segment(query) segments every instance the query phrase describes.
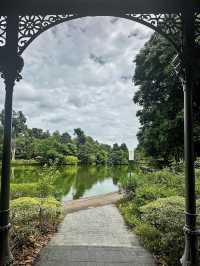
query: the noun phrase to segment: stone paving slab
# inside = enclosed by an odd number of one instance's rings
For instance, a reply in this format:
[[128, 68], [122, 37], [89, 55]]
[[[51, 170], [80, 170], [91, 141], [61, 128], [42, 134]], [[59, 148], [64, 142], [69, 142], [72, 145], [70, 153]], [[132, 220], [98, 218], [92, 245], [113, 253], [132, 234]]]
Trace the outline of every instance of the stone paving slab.
[[107, 206], [92, 208], [68, 214], [65, 218], [58, 231], [48, 245], [41, 253], [41, 259], [35, 266], [118, 266], [153, 266], [155, 265], [151, 254], [142, 247], [140, 245], [135, 235], [126, 228], [122, 217], [117, 208], [113, 205], [107, 205]]

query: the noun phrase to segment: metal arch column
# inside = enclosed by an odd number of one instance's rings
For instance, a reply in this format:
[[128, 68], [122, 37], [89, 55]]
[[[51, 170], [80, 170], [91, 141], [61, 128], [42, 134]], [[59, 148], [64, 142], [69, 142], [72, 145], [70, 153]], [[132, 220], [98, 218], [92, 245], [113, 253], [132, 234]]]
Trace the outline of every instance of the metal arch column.
[[[23, 17], [21, 17], [21, 31], [19, 24], [19, 17], [13, 13], [7, 16], [6, 43], [5, 47], [0, 49], [3, 53], [0, 52], [0, 67], [4, 67], [3, 73], [6, 87], [5, 110], [4, 137], [3, 152], [0, 201], [0, 266], [4, 266], [12, 264], [12, 256], [9, 247], [9, 209], [10, 187], [10, 164], [11, 142], [12, 114], [12, 100], [14, 84], [19, 73], [18, 58], [19, 52], [36, 37], [48, 27], [44, 26], [50, 24], [43, 23], [46, 16], [42, 17], [40, 26], [34, 24], [35, 20], [33, 20], [28, 24], [31, 28], [30, 35], [29, 33], [30, 27], [27, 32], [27, 22], [23, 28], [22, 21]], [[195, 183], [193, 151], [192, 110], [192, 92], [194, 80], [193, 68], [194, 48], [194, 23], [193, 12], [190, 8], [185, 8], [186, 12], [182, 12], [183, 28], [183, 61], [185, 68], [184, 93], [184, 108], [185, 114], [184, 118], [185, 122], [185, 165], [186, 187], [186, 216], [185, 237], [186, 239], [185, 252], [182, 259], [182, 266], [198, 266], [197, 249], [197, 236], [198, 232], [196, 229], [196, 210], [195, 187]], [[52, 15], [46, 19], [55, 25], [55, 22], [59, 22], [59, 17], [55, 15]], [[19, 42], [24, 36], [26, 40], [24, 38], [21, 46]], [[149, 17], [150, 24], [153, 26], [151, 22], [153, 18]], [[149, 22], [143, 16], [145, 23]], [[159, 22], [160, 18], [155, 20]], [[171, 28], [168, 26], [167, 31]], [[124, 12], [122, 16], [126, 16]], [[36, 32], [33, 30], [35, 26]], [[0, 35], [0, 39], [4, 35]], [[37, 15], [34, 16], [37, 20]], [[54, 16], [56, 17], [54, 21]]]
[[19, 69], [21, 69], [22, 63], [22, 58], [19, 62], [19, 58], [17, 54], [18, 44], [18, 15], [11, 15], [7, 16], [7, 22], [6, 41], [5, 50], [1, 51], [0, 60], [1, 70], [5, 83], [6, 94], [5, 99], [5, 106], [4, 129], [3, 154], [2, 161], [1, 183], [0, 206], [0, 266], [4, 266], [11, 265], [13, 260], [9, 245], [9, 230], [11, 225], [9, 220], [10, 190], [10, 171], [11, 149], [11, 143], [12, 121], [12, 108], [13, 90], [15, 81], [18, 77]]
[[194, 161], [193, 133], [193, 90], [195, 82], [195, 73], [194, 75], [195, 66], [195, 18], [193, 10], [189, 7], [186, 11], [182, 13], [182, 22], [183, 26], [182, 33], [183, 37], [182, 44], [182, 55], [184, 75], [183, 81], [184, 97], [184, 142], [185, 164], [185, 201], [186, 205], [185, 214], [185, 225], [184, 229], [185, 235], [185, 249], [184, 254], [181, 260], [183, 266], [199, 266], [198, 253], [198, 237], [199, 233], [196, 227], [196, 203], [195, 184]]

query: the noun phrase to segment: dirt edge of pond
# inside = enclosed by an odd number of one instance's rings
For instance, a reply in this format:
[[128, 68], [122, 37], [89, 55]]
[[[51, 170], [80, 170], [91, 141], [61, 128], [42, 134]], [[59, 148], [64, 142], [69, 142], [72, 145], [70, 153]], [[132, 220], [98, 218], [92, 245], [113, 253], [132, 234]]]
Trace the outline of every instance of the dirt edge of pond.
[[119, 200], [123, 198], [123, 194], [121, 194], [118, 192], [112, 192], [114, 193], [110, 193], [98, 196], [89, 197], [76, 200], [71, 200], [65, 203], [64, 204], [64, 209], [66, 214], [69, 213], [75, 212], [77, 211], [95, 207], [102, 206], [110, 204], [114, 204], [118, 202]]

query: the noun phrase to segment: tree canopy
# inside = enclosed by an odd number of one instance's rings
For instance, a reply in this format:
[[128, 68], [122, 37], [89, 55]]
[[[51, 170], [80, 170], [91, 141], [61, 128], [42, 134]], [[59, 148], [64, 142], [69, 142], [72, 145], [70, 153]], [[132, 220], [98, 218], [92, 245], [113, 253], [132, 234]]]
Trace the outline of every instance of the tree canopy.
[[[121, 146], [115, 143], [112, 148], [110, 145], [100, 143], [89, 136], [87, 136], [83, 130], [79, 128], [74, 129], [74, 137], [70, 135], [66, 130], [63, 134], [58, 131], [51, 133], [39, 128], [28, 128], [27, 123], [26, 125], [27, 120], [24, 114], [20, 111], [17, 112], [13, 111], [12, 157], [13, 160], [20, 159], [26, 160], [35, 159], [43, 164], [55, 161], [60, 164], [75, 164], [78, 162], [82, 164], [128, 164], [128, 148], [124, 142]], [[1, 122], [0, 127], [0, 156], [2, 156], [3, 130], [4, 111], [2, 111], [0, 115]]]
[[[156, 159], [161, 159], [167, 162], [174, 160], [178, 161], [183, 158], [183, 149], [184, 145], [183, 132], [184, 125], [183, 112], [183, 92], [181, 84], [177, 76], [175, 75], [172, 62], [176, 54], [174, 49], [167, 40], [155, 33], [136, 57], [135, 62], [136, 64], [136, 68], [133, 80], [138, 89], [134, 96], [133, 101], [140, 106], [140, 109], [137, 113], [141, 126], [137, 135], [139, 143], [137, 150], [143, 152], [147, 155]], [[197, 108], [199, 99], [198, 95], [195, 95], [194, 107], [195, 111], [194, 122], [195, 126], [194, 130], [195, 154], [199, 154], [199, 134], [200, 129], [199, 124], [199, 109]]]

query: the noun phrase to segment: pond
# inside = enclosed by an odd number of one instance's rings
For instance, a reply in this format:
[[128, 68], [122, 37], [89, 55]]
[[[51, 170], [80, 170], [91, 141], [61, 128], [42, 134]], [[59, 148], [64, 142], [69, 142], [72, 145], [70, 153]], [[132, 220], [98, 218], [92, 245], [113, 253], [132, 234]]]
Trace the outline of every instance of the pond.
[[[53, 183], [54, 189], [54, 196], [61, 200], [65, 202], [69, 200], [101, 195], [112, 192], [115, 192], [119, 190], [118, 185], [118, 181], [121, 176], [125, 176], [130, 174], [130, 166], [117, 166], [113, 167], [101, 166], [67, 166], [65, 167], [60, 167], [55, 170], [54, 169], [56, 178]], [[44, 173], [45, 169], [41, 167], [35, 166], [17, 166], [11, 168], [11, 184], [25, 184], [29, 183], [33, 184], [38, 182], [42, 173]]]

